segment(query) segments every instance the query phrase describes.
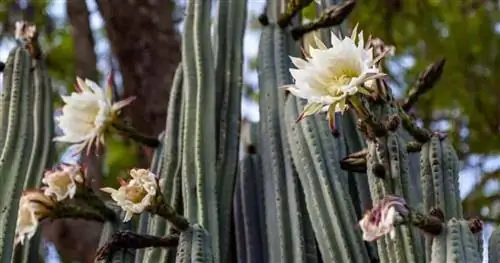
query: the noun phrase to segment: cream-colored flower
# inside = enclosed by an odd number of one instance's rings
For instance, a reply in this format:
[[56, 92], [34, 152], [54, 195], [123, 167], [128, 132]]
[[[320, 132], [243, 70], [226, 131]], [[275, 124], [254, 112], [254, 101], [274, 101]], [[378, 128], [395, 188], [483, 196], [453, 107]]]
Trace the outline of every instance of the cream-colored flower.
[[50, 214], [51, 210], [56, 202], [49, 197], [45, 196], [42, 191], [36, 190], [26, 190], [21, 197], [19, 203], [18, 213], [16, 226], [16, 230], [14, 242], [15, 245], [19, 244], [23, 245], [25, 240], [28, 239], [28, 240], [32, 238], [36, 232], [40, 220], [44, 217]]
[[[374, 59], [372, 48], [366, 49], [363, 37], [363, 32], [357, 33], [355, 28], [350, 38], [346, 37], [341, 40], [332, 32], [331, 35], [331, 48], [327, 48], [315, 35], [316, 48], [309, 45], [309, 52], [307, 60], [295, 57], [289, 57], [297, 69], [290, 69], [290, 73], [295, 80], [295, 84], [291, 85], [287, 85], [283, 87], [293, 95], [307, 100], [307, 104], [298, 119], [298, 121], [310, 115], [322, 112], [328, 112], [327, 118], [333, 123], [334, 112], [342, 112], [346, 110], [347, 106], [346, 99], [358, 93], [370, 94], [370, 90], [364, 84], [368, 81], [386, 76], [374, 64], [384, 56], [382, 56]], [[356, 37], [358, 38], [357, 44]]]
[[111, 194], [111, 197], [126, 213], [123, 221], [126, 222], [130, 220], [134, 214], [138, 214], [144, 212], [152, 203], [158, 191], [158, 183], [155, 175], [148, 170], [144, 169], [133, 169], [129, 172], [132, 178], [129, 182], [123, 181], [120, 182], [121, 186], [117, 190], [109, 187], [101, 188], [101, 190]]
[[27, 22], [23, 21], [17, 21], [15, 24], [15, 38], [19, 40], [27, 40], [31, 39], [35, 36], [36, 30], [36, 26], [34, 25], [28, 25]]
[[57, 201], [65, 200], [63, 199], [68, 198], [73, 198], [75, 194], [77, 189], [77, 185], [83, 183], [83, 176], [81, 167], [77, 165], [61, 165], [58, 169], [46, 171], [42, 180], [42, 183], [46, 185], [44, 192], [45, 195], [50, 196], [55, 195]]
[[112, 86], [109, 80], [106, 92], [102, 89], [93, 81], [86, 79], [85, 81], [78, 77], [76, 88], [78, 92], [74, 92], [69, 96], [61, 96], [65, 104], [62, 110], [62, 115], [57, 118], [58, 125], [63, 131], [64, 135], [53, 139], [57, 141], [72, 143], [77, 143], [79, 146], [77, 150], [79, 152], [85, 148], [89, 151], [93, 142], [98, 146], [99, 142], [104, 143], [104, 134], [110, 124], [116, 117], [118, 111], [133, 101], [136, 98], [132, 97], [113, 103], [112, 100]]
[[371, 210], [366, 213], [362, 220], [359, 221], [359, 225], [363, 232], [363, 239], [367, 241], [372, 241], [376, 240], [384, 235], [389, 234], [391, 238], [395, 238], [395, 225], [396, 219], [400, 216], [407, 216], [409, 212], [405, 202], [402, 198], [394, 196], [387, 196]]

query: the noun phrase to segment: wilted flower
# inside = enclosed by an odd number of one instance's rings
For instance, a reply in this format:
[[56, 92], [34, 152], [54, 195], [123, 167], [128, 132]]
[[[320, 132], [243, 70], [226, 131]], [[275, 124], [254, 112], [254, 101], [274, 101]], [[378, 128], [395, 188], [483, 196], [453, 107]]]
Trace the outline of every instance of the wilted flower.
[[77, 81], [76, 90], [79, 92], [74, 92], [69, 96], [61, 96], [65, 104], [62, 110], [62, 115], [57, 118], [58, 125], [63, 131], [64, 135], [53, 139], [57, 141], [79, 144], [78, 153], [87, 146], [87, 154], [94, 142], [98, 146], [99, 142], [104, 143], [104, 133], [109, 126], [116, 117], [118, 111], [133, 101], [136, 97], [131, 97], [115, 103], [112, 102], [112, 88], [111, 81], [108, 81], [108, 86], [106, 92], [102, 89], [94, 82], [88, 79], [83, 80], [77, 76]]
[[28, 25], [25, 21], [17, 21], [15, 24], [15, 38], [19, 40], [25, 40], [33, 38], [35, 34], [36, 30], [36, 26], [32, 25]]
[[31, 239], [36, 232], [40, 220], [44, 217], [50, 214], [51, 210], [55, 203], [55, 201], [49, 197], [45, 196], [44, 193], [38, 190], [26, 190], [21, 197], [19, 203], [15, 237], [14, 243], [16, 246], [19, 242], [22, 245], [26, 239]]
[[371, 210], [367, 211], [362, 220], [359, 221], [359, 225], [363, 232], [363, 239], [367, 241], [372, 241], [376, 240], [382, 236], [390, 233], [391, 238], [395, 238], [395, 221], [398, 216], [408, 216], [409, 211], [405, 201], [402, 198], [394, 196], [387, 196], [382, 200]]
[[[373, 59], [373, 50], [370, 48], [366, 50], [362, 30], [358, 35], [355, 28], [350, 38], [346, 37], [341, 40], [332, 32], [331, 35], [331, 41], [332, 47], [328, 48], [315, 36], [316, 48], [309, 46], [309, 52], [307, 60], [295, 57], [289, 57], [297, 69], [290, 69], [290, 73], [295, 80], [295, 84], [285, 86], [284, 88], [294, 95], [301, 98], [307, 99], [308, 102], [297, 121], [314, 114], [321, 112], [328, 112], [327, 116], [330, 122], [331, 129], [334, 124], [333, 120], [335, 112], [344, 112], [347, 107], [346, 99], [358, 93], [370, 94], [370, 90], [364, 84], [368, 81], [383, 77], [385, 74], [381, 73], [375, 63], [384, 56]], [[356, 37], [358, 38], [357, 44]]]
[[158, 189], [158, 183], [155, 175], [148, 170], [144, 169], [132, 169], [130, 172], [132, 179], [127, 182], [123, 180], [120, 181], [121, 186], [117, 190], [109, 187], [101, 188], [101, 190], [111, 194], [111, 198], [126, 212], [125, 217], [122, 221], [126, 222], [130, 220], [134, 213], [138, 214], [144, 212], [148, 207], [152, 205], [154, 197], [156, 196]]
[[63, 164], [55, 170], [46, 171], [42, 180], [42, 183], [46, 185], [44, 192], [45, 195], [50, 196], [55, 195], [57, 201], [61, 201], [68, 197], [73, 198], [76, 192], [78, 183], [83, 183], [83, 179], [82, 170], [80, 166], [76, 165], [65, 165]]

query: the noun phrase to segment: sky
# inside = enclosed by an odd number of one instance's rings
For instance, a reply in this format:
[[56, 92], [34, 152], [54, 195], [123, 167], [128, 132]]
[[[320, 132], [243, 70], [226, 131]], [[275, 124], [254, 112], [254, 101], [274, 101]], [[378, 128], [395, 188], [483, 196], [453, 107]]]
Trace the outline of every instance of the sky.
[[[469, 169], [460, 171], [460, 193], [463, 198], [472, 188], [479, 179], [481, 171], [478, 169]], [[244, 41], [244, 54], [246, 58], [255, 57], [257, 54], [259, 32], [247, 30]], [[97, 30], [103, 27], [103, 21], [97, 10], [97, 7], [94, 0], [86, 0], [88, 6], [91, 14], [90, 21], [96, 39], [104, 39]], [[102, 55], [109, 53], [109, 46], [107, 41], [96, 41], [95, 51], [100, 57], [98, 63], [98, 69], [102, 72], [107, 72], [109, 68], [108, 59]], [[253, 122], [257, 122], [259, 119], [258, 105], [253, 101], [244, 98], [242, 101], [242, 116]], [[65, 0], [53, 0], [49, 9], [47, 10], [52, 17], [65, 18]], [[406, 67], [411, 67], [415, 62], [413, 57], [404, 57], [397, 63], [389, 64], [392, 72], [396, 73], [402, 70]], [[249, 70], [248, 59], [247, 59], [244, 66], [244, 78], [245, 82], [257, 86], [257, 72]], [[258, 13], [263, 11], [265, 0], [248, 0], [249, 12]], [[0, 60], [5, 61], [10, 50], [14, 46], [14, 42], [3, 41], [0, 47]], [[49, 245], [47, 248], [49, 253], [48, 263], [59, 263], [57, 253], [53, 247]], [[500, 163], [498, 158], [493, 158], [485, 163], [487, 170], [493, 170], [500, 167]], [[484, 237], [490, 236], [491, 231], [491, 227], [487, 227], [483, 233]], [[499, 188], [498, 184], [489, 186], [492, 190]], [[445, 129], [447, 124], [443, 123], [439, 129]], [[64, 158], [71, 156], [71, 151], [68, 151]], [[484, 250], [485, 260], [487, 256], [487, 249]], [[118, 85], [121, 80], [117, 79]]]

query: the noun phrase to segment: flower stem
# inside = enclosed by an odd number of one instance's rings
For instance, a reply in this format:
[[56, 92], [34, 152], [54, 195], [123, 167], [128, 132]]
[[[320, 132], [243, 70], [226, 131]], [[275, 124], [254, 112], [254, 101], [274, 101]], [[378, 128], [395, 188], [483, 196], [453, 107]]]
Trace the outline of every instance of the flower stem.
[[188, 229], [190, 225], [186, 218], [176, 212], [174, 208], [169, 204], [166, 201], [162, 193], [160, 193], [156, 198], [155, 203], [150, 206], [148, 210], [152, 213], [162, 217], [166, 219], [172, 223], [173, 227], [182, 232]]
[[349, 104], [352, 106], [355, 111], [357, 116], [362, 120], [364, 124], [366, 124], [369, 129], [371, 134], [372, 134], [376, 137], [382, 137], [386, 135], [387, 134], [387, 130], [385, 129], [383, 125], [376, 121], [370, 112], [363, 105], [359, 97], [355, 96], [350, 96], [348, 99]]
[[132, 139], [149, 147], [156, 148], [160, 145], [160, 141], [157, 138], [153, 137], [147, 136], [138, 132], [138, 131], [127, 125], [126, 125], [120, 121], [113, 121], [112, 125], [117, 131], [123, 135]]
[[430, 215], [427, 215], [417, 212], [412, 211], [409, 215], [409, 216], [408, 220], [410, 224], [420, 229], [429, 234], [436, 236], [440, 234], [442, 232], [443, 228], [443, 223], [438, 217]]
[[429, 141], [431, 137], [431, 132], [425, 129], [419, 127], [412, 121], [410, 116], [401, 108], [399, 110], [399, 114], [402, 120], [402, 124], [405, 129], [417, 142], [421, 143], [425, 143]]
[[154, 236], [150, 235], [144, 235], [138, 234], [128, 231], [119, 231], [114, 234], [108, 242], [97, 251], [96, 260], [104, 260], [113, 256], [114, 253], [122, 249], [138, 249], [150, 247], [174, 247], [178, 245], [179, 239], [179, 235], [174, 234], [163, 237]]
[[62, 218], [85, 219], [85, 220], [94, 221], [105, 222], [106, 219], [100, 212], [93, 209], [90, 209], [72, 202], [66, 202], [58, 202], [51, 212], [47, 219], [52, 220]]
[[109, 221], [114, 222], [118, 221], [118, 217], [117, 215], [113, 210], [106, 206], [104, 202], [97, 196], [91, 188], [85, 187], [83, 187], [78, 189], [76, 194], [75, 197], [82, 200], [87, 205], [96, 210], [105, 218]]

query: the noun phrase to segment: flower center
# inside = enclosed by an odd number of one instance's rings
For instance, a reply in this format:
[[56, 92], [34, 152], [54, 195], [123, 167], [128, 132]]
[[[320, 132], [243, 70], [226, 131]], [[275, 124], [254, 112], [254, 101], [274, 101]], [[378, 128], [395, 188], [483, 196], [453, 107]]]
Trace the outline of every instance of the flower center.
[[140, 203], [142, 200], [147, 194], [147, 193], [143, 187], [131, 186], [133, 187], [127, 187], [125, 191], [126, 195], [126, 200], [130, 201], [134, 203]]
[[58, 173], [59, 174], [54, 174], [53, 181], [54, 185], [55, 185], [65, 191], [72, 182], [70, 176], [65, 173], [60, 174]]

